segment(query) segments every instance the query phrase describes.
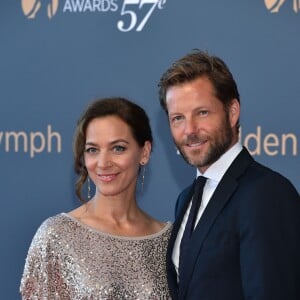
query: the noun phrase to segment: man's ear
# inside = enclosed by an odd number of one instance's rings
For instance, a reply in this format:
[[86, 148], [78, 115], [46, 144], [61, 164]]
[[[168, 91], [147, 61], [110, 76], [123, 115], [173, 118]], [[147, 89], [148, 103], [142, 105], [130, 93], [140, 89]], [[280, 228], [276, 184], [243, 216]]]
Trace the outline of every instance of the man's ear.
[[234, 98], [231, 102], [230, 104], [229, 111], [229, 118], [232, 129], [234, 126], [235, 128], [237, 124], [240, 116], [240, 105], [238, 100]]

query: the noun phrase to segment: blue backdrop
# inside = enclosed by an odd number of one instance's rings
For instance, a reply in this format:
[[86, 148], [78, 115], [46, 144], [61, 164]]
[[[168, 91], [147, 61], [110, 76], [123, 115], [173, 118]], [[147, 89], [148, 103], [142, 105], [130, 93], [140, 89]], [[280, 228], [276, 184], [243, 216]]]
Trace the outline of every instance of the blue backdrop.
[[241, 123], [241, 140], [259, 161], [287, 176], [300, 192], [299, 148], [300, 42], [300, 14], [299, 1], [263, 0], [252, 1], [168, 0], [1, 0], [0, 7], [0, 142], [1, 187], [0, 192], [2, 217], [0, 218], [1, 242], [0, 252], [1, 268], [0, 273], [1, 299], [19, 299], [18, 289], [28, 247], [37, 228], [44, 219], [59, 212], [68, 211], [79, 205], [73, 190], [75, 176], [72, 163], [72, 139], [76, 121], [86, 104], [95, 98], [120, 95], [131, 99], [144, 107], [150, 116], [155, 141], [154, 150], [146, 175], [146, 186], [143, 194], [139, 192], [139, 201], [142, 207], [154, 216], [162, 220], [173, 220], [174, 206], [178, 192], [193, 180], [196, 170], [189, 166], [177, 155], [171, 139], [166, 117], [159, 106], [157, 84], [162, 73], [173, 61], [195, 48], [200, 48], [222, 57], [232, 70], [240, 89], [242, 110]]

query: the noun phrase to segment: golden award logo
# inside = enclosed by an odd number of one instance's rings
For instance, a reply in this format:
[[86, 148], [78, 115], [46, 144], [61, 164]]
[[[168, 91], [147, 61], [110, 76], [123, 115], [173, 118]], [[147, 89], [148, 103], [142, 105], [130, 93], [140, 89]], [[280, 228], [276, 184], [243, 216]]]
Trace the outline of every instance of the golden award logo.
[[21, 0], [22, 9], [25, 16], [29, 19], [34, 19], [39, 11], [42, 9], [46, 9], [47, 15], [50, 20], [56, 13], [58, 8], [59, 0]]
[[[278, 13], [281, 7], [286, 1], [287, 0], [264, 0], [266, 6], [268, 10], [272, 13]], [[295, 13], [298, 13], [300, 9], [300, 0], [292, 0], [293, 9]]]

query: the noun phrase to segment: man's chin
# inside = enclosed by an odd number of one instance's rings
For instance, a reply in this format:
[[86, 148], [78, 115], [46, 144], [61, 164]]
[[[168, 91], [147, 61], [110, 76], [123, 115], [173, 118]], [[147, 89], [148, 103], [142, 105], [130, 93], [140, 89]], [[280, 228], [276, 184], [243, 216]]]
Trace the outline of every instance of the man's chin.
[[199, 157], [195, 157], [184, 155], [182, 155], [185, 161], [190, 165], [196, 167], [201, 167], [203, 162], [201, 161], [203, 160], [199, 160]]
[[179, 151], [179, 152], [183, 158], [189, 165], [197, 167], [202, 161], [202, 159], [199, 159], [200, 153], [200, 151], [198, 150], [191, 150], [187, 155], [187, 152], [181, 150], [183, 149], [177, 146], [177, 148]]

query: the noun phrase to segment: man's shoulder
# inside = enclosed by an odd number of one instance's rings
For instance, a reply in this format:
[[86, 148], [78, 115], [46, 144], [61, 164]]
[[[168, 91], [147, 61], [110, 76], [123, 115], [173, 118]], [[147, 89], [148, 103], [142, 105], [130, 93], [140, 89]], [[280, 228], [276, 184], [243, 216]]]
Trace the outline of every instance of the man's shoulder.
[[247, 190], [247, 194], [258, 201], [260, 201], [260, 196], [266, 198], [266, 194], [270, 196], [268, 198], [282, 197], [285, 195], [294, 198], [299, 198], [299, 194], [296, 189], [292, 182], [285, 176], [277, 171], [261, 163], [252, 157], [246, 149], [240, 153], [242, 154], [236, 160], [230, 169], [228, 170], [227, 175], [236, 178], [239, 184], [240, 189]]
[[181, 198], [185, 199], [189, 194], [192, 190], [193, 186], [193, 184], [190, 184], [190, 185], [184, 188], [180, 193], [178, 197], [178, 199], [183, 199]]

